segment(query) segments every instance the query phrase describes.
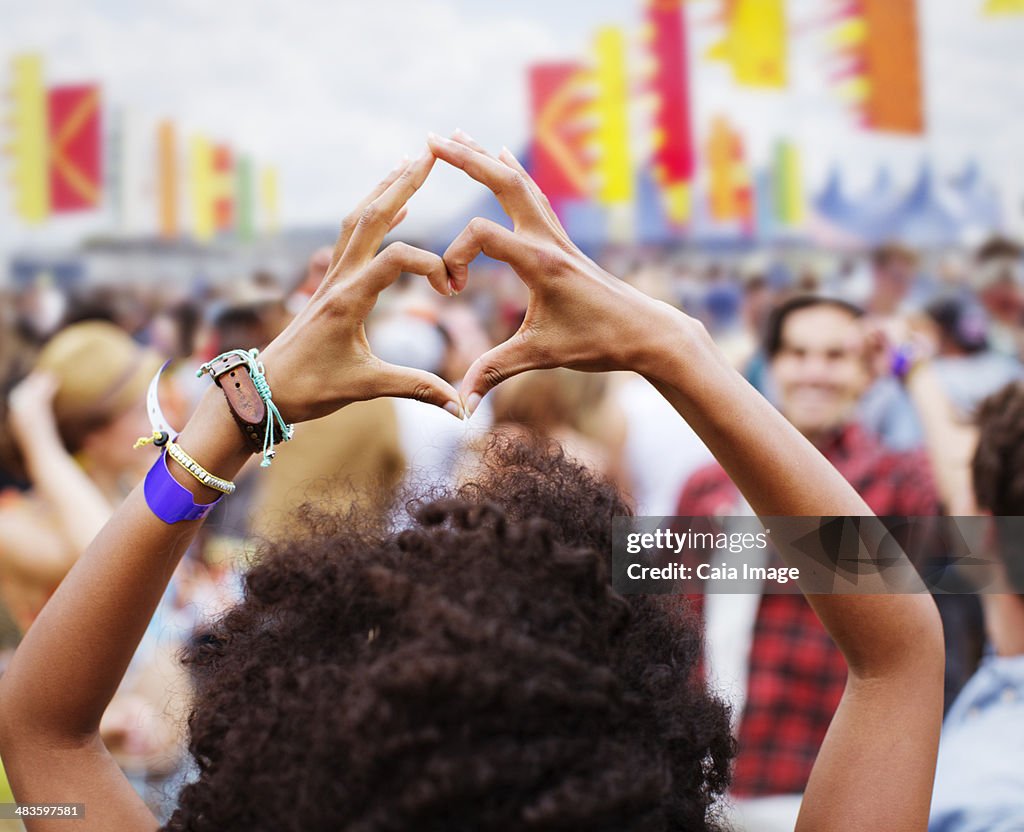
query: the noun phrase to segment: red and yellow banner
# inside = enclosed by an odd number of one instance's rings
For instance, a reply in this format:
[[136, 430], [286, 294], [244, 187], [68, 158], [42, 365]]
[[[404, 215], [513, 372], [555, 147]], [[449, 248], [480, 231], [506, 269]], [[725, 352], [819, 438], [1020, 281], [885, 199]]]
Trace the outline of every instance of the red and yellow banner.
[[713, 119], [707, 145], [707, 158], [709, 181], [709, 213], [714, 221], [724, 223], [737, 222], [746, 230], [753, 230], [755, 211], [752, 180], [746, 161], [744, 143], [741, 134], [735, 130], [725, 117], [718, 116]]
[[227, 145], [219, 144], [212, 147], [212, 205], [214, 225], [217, 231], [233, 231], [235, 226], [235, 165], [233, 150]]
[[98, 85], [53, 86], [48, 94], [49, 136], [50, 207], [52, 212], [58, 213], [95, 208], [99, 205], [102, 187], [102, 146], [100, 92]]
[[584, 91], [585, 78], [583, 66], [575, 62], [559, 62], [535, 65], [529, 69], [533, 138], [530, 156], [531, 175], [551, 201], [557, 212], [561, 200], [588, 197], [592, 190], [584, 140], [587, 97]]
[[676, 224], [685, 224], [692, 217], [691, 192], [695, 169], [695, 155], [691, 110], [689, 68], [687, 49], [686, 22], [683, 0], [648, 0], [646, 12], [646, 28], [649, 52], [654, 64], [649, 87], [655, 98], [653, 172], [662, 194], [667, 216]]

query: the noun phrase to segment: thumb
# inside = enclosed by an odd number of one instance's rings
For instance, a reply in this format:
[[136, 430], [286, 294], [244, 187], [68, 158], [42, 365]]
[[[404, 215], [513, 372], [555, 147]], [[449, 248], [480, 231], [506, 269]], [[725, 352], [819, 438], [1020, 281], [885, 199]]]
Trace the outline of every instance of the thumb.
[[529, 370], [541, 367], [534, 359], [527, 339], [520, 333], [515, 333], [511, 338], [477, 358], [469, 368], [460, 386], [467, 417], [473, 414], [484, 395], [503, 381]]
[[461, 401], [457, 392], [452, 386], [438, 376], [426, 371], [391, 364], [381, 361], [374, 378], [374, 395], [378, 397], [392, 397], [407, 398], [432, 404], [445, 410], [457, 418], [461, 418], [462, 412]]

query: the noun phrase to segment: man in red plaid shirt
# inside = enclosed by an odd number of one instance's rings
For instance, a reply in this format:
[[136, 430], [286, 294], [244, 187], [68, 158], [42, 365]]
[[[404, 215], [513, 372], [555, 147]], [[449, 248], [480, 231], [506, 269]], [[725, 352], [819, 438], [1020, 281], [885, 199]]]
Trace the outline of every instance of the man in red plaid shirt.
[[[846, 662], [801, 594], [765, 594], [757, 596], [718, 595], [696, 596], [692, 599], [707, 628], [707, 662], [710, 675], [735, 702], [739, 748], [732, 786], [742, 817], [736, 820], [752, 829], [793, 828], [799, 800], [750, 801], [745, 799], [802, 794], [816, 756], [847, 682]], [[854, 420], [857, 403], [871, 381], [858, 309], [841, 301], [809, 296], [795, 299], [778, 308], [771, 319], [765, 345], [782, 413], [819, 448], [877, 515], [932, 515], [939, 509], [928, 462], [922, 452], [890, 452]], [[724, 471], [715, 463], [695, 473], [685, 486], [676, 509], [679, 516], [737, 515], [750, 513]], [[766, 816], [758, 802], [770, 806]]]

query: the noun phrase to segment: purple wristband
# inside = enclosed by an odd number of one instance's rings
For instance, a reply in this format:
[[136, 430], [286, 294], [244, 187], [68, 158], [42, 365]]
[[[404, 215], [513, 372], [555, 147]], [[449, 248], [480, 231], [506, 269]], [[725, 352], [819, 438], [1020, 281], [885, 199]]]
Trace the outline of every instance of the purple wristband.
[[204, 518], [215, 505], [220, 501], [221, 497], [209, 504], [199, 504], [195, 503], [193, 494], [173, 477], [167, 466], [167, 455], [165, 450], [149, 470], [144, 481], [144, 494], [147, 505], [159, 519], [168, 524]]
[[892, 375], [900, 381], [905, 381], [910, 372], [913, 368], [917, 357], [916, 352], [910, 344], [904, 344], [897, 347], [892, 351], [890, 361], [890, 371]]

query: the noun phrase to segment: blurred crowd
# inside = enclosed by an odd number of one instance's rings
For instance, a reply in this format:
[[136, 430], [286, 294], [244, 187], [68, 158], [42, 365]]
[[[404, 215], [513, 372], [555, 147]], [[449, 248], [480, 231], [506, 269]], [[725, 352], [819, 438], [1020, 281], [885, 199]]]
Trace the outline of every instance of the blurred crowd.
[[[1011, 240], [993, 238], [975, 250], [924, 254], [894, 243], [862, 255], [769, 251], [732, 256], [676, 251], [610, 250], [601, 260], [608, 270], [704, 322], [735, 368], [815, 444], [880, 516], [958, 515], [978, 512], [968, 468], [977, 436], [972, 424], [983, 401], [1024, 377], [1024, 252]], [[307, 520], [301, 506], [323, 500], [354, 511], [381, 510], [408, 489], [459, 480], [491, 431], [539, 432], [618, 485], [640, 514], [696, 516], [752, 513], [705, 447], [650, 383], [632, 374], [591, 375], [562, 369], [524, 373], [495, 389], [468, 424], [418, 401], [387, 399], [358, 403], [300, 428], [269, 469], [245, 468], [235, 498], [218, 506], [180, 567], [105, 719], [102, 733], [119, 762], [158, 814], [173, 806], [177, 788], [189, 776], [181, 743], [190, 684], [175, 659], [183, 643], [203, 638], [204, 624], [238, 598], [239, 576], [260, 539], [280, 537]], [[0, 291], [0, 647], [9, 654], [86, 545], [155, 459], [153, 446], [132, 447], [151, 432], [145, 401], [150, 380], [165, 361], [159, 401], [171, 425], [181, 428], [208, 382], [195, 377], [199, 365], [225, 350], [266, 346], [316, 290], [331, 260], [328, 247], [313, 253], [300, 275], [258, 273], [221, 286], [89, 285], [64, 293], [44, 279]], [[709, 595], [691, 600], [705, 627], [705, 670], [733, 708], [739, 751], [732, 788], [738, 823], [752, 829], [790, 828], [811, 767], [846, 682], [846, 665], [802, 595]], [[504, 265], [477, 261], [467, 290], [453, 298], [440, 298], [420, 277], [406, 275], [383, 296], [366, 328], [373, 351], [386, 361], [432, 371], [456, 385], [475, 358], [517, 331], [526, 306], [525, 288]], [[938, 598], [947, 638], [947, 708], [970, 691], [988, 652], [1024, 654], [1024, 636], [995, 637], [989, 610], [973, 595]], [[1022, 719], [1024, 672], [994, 697], [1008, 708], [998, 719]], [[957, 754], [981, 760], [968, 729]]]

